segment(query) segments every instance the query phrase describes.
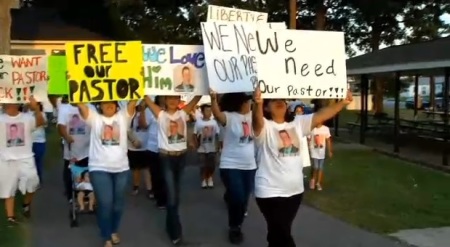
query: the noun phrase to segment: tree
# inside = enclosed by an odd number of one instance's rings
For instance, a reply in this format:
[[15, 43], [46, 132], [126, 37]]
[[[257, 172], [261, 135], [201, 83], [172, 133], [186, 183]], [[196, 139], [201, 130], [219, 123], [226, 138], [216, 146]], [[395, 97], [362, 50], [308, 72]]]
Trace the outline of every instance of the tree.
[[10, 48], [11, 28], [11, 15], [10, 11], [14, 6], [16, 2], [16, 0], [4, 0], [0, 1], [0, 54], [9, 54], [10, 52]]

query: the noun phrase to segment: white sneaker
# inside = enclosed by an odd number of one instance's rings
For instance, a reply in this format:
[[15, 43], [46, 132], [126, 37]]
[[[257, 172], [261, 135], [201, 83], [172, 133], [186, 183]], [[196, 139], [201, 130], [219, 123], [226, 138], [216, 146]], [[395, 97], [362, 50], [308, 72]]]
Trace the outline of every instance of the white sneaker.
[[208, 186], [207, 181], [205, 180], [203, 180], [201, 186], [203, 189], [207, 188]]
[[214, 178], [210, 177], [207, 182], [207, 186], [211, 188], [215, 187], [214, 186], [213, 179]]

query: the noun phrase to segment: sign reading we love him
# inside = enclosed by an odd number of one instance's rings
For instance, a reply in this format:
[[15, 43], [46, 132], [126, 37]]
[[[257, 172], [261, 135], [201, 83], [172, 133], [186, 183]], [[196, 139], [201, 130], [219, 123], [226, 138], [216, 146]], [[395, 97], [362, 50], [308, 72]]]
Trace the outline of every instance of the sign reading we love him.
[[171, 45], [145, 44], [143, 46], [144, 68], [144, 81], [145, 93], [148, 95], [183, 95], [187, 94], [198, 95], [205, 95], [210, 94], [206, 80], [205, 56], [203, 50], [203, 46], [193, 45]]

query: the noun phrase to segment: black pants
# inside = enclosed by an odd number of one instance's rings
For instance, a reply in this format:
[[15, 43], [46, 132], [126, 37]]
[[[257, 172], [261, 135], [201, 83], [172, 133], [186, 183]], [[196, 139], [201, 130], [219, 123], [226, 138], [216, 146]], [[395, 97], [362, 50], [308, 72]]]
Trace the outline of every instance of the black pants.
[[258, 198], [255, 199], [260, 210], [265, 218], [267, 226], [267, 239], [269, 247], [296, 247], [295, 243], [291, 234], [291, 229], [293, 221], [295, 218], [298, 210], [301, 203], [303, 194], [300, 194], [289, 197]]
[[253, 189], [254, 185], [255, 170], [224, 169], [220, 169], [220, 174], [221, 178], [226, 190], [224, 198], [227, 204], [228, 212], [228, 219], [230, 228], [238, 228], [242, 226], [245, 217], [245, 213], [247, 209], [248, 201]]
[[[72, 176], [70, 168], [69, 169], [70, 161], [65, 159], [64, 158], [63, 177], [64, 187], [65, 193], [67, 200], [71, 200], [72, 199], [72, 195], [73, 185]], [[76, 165], [82, 167], [87, 167], [88, 165], [88, 158], [85, 158], [81, 160], [76, 162]]]
[[146, 153], [147, 157], [147, 162], [150, 162], [149, 168], [150, 167], [151, 178], [152, 188], [156, 202], [157, 206], [159, 207], [166, 206], [167, 198], [167, 194], [163, 177], [163, 173], [159, 156], [159, 154], [151, 151], [147, 151]]

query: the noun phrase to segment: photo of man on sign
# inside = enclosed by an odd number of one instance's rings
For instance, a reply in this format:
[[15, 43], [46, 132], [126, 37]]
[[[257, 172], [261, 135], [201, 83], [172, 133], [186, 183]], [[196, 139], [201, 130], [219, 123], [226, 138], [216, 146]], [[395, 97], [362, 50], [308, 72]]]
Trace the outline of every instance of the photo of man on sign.
[[70, 103], [130, 100], [137, 100], [142, 98], [144, 94], [144, 89], [142, 71], [142, 44], [138, 41], [123, 42], [99, 41], [82, 41], [78, 42], [66, 42], [66, 49], [67, 69], [68, 71], [69, 99]]
[[[188, 66], [184, 66], [180, 65], [182, 66], [177, 66], [174, 71], [174, 77], [175, 81], [181, 81], [175, 88], [175, 92], [182, 92], [187, 93], [194, 92], [195, 88], [193, 81], [192, 83], [194, 76], [194, 72], [192, 68]], [[179, 75], [180, 73], [180, 67], [181, 69], [181, 79]]]

